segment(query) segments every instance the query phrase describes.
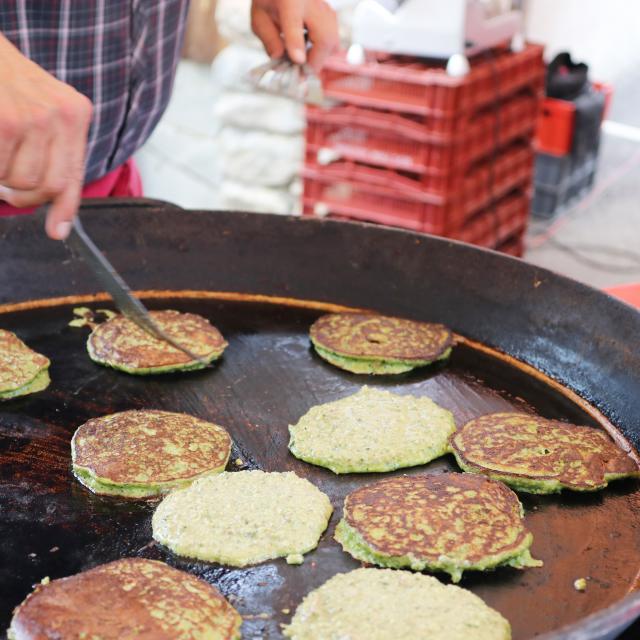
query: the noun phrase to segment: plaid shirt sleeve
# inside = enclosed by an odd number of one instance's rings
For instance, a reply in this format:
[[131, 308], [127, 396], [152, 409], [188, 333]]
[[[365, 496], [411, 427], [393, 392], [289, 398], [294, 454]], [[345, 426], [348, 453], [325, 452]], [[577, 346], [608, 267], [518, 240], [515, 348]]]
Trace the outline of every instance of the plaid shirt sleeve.
[[85, 181], [91, 181], [100, 178], [126, 161], [147, 139], [163, 112], [169, 99], [182, 41], [188, 0], [1, 0], [0, 5], [0, 32], [18, 47], [22, 53], [62, 81], [71, 85], [90, 99], [94, 106], [94, 116], [89, 134]]

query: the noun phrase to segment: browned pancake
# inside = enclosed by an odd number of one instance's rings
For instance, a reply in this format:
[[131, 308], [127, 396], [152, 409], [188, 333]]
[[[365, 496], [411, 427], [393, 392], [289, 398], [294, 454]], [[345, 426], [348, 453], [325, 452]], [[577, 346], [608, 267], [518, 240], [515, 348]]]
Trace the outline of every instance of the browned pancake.
[[199, 640], [206, 637], [210, 640], [234, 640], [239, 637], [240, 616], [216, 589], [202, 580], [157, 561], [130, 558], [112, 562], [72, 576], [39, 585], [15, 611], [9, 634], [12, 640], [99, 638], [103, 640]]
[[441, 570], [449, 572], [456, 582], [464, 571], [468, 569], [486, 569], [505, 564], [518, 567], [537, 565], [528, 554], [533, 535], [523, 526], [521, 505], [516, 495], [503, 484], [483, 477], [467, 474], [447, 473], [439, 475], [400, 476], [383, 480], [356, 490], [345, 498], [343, 519], [336, 530], [336, 538], [350, 554], [361, 560], [395, 568], [406, 567], [416, 570]]
[[95, 492], [136, 497], [145, 497], [165, 493], [172, 489], [189, 483], [198, 476], [224, 470], [231, 451], [231, 438], [222, 427], [185, 414], [153, 410], [133, 410], [92, 419], [77, 429], [71, 444], [74, 475]]
[[640, 470], [636, 462], [623, 451], [601, 430], [519, 413], [496, 413], [477, 418], [467, 423], [451, 436], [450, 443], [459, 465], [467, 471], [483, 474], [501, 480], [519, 490], [537, 493], [553, 493], [565, 488], [580, 491], [590, 491], [604, 488], [610, 480], [623, 477], [640, 477]]
[[310, 328], [310, 336], [314, 345], [338, 355], [352, 358], [373, 359], [388, 362], [416, 361], [420, 363], [428, 363], [440, 358], [452, 345], [452, 332], [441, 324], [432, 324], [379, 315], [351, 313], [323, 315]]
[[[97, 326], [90, 335], [87, 346], [91, 358], [100, 363], [132, 373], [157, 373], [182, 369], [191, 369], [203, 367], [201, 363], [191, 360], [188, 355], [167, 343], [152, 336], [124, 316], [118, 315]], [[227, 344], [220, 332], [204, 318], [198, 315], [170, 310], [150, 312], [151, 316], [170, 337], [196, 355], [208, 361], [219, 358]]]
[[0, 399], [13, 397], [28, 392], [28, 388], [38, 375], [47, 370], [50, 364], [49, 359], [31, 349], [20, 340], [14, 333], [0, 329]]

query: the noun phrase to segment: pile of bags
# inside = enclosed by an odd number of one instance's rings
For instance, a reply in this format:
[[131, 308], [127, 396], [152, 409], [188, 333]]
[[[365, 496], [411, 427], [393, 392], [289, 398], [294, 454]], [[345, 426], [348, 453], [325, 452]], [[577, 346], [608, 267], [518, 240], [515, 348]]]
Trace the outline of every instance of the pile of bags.
[[[214, 108], [215, 119], [220, 125], [218, 152], [222, 169], [221, 208], [289, 214], [299, 214], [301, 210], [302, 182], [299, 177], [303, 163], [305, 118], [304, 107], [299, 101], [258, 91], [247, 79], [249, 71], [268, 60], [261, 43], [250, 29], [250, 0], [218, 0], [216, 8], [216, 21], [219, 33], [230, 44], [217, 55], [212, 66], [213, 81], [220, 91], [220, 96]], [[331, 0], [331, 4], [337, 10], [343, 44], [349, 44], [351, 17], [358, 0]]]
[[298, 214], [300, 210], [301, 183], [299, 177], [304, 151], [304, 107], [301, 103], [288, 98], [257, 91], [247, 79], [249, 70], [269, 60], [260, 42], [250, 31], [250, 0], [218, 0], [216, 18], [220, 33], [230, 44], [216, 56], [212, 66], [213, 81], [220, 90], [220, 95], [214, 107], [214, 115], [221, 128], [218, 139], [218, 151], [222, 170], [221, 205], [225, 209], [292, 214]]

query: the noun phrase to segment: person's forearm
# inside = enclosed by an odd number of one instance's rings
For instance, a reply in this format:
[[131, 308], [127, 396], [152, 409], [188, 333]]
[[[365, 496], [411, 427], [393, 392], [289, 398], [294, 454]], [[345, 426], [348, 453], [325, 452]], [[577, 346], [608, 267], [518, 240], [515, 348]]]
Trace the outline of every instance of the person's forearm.
[[0, 32], [0, 148], [0, 198], [17, 207], [30, 207], [52, 202], [46, 225], [47, 232], [52, 238], [63, 239], [67, 235], [79, 204], [84, 174], [84, 165], [87, 134], [91, 118], [92, 106], [90, 101], [71, 87], [59, 81], [25, 56]]

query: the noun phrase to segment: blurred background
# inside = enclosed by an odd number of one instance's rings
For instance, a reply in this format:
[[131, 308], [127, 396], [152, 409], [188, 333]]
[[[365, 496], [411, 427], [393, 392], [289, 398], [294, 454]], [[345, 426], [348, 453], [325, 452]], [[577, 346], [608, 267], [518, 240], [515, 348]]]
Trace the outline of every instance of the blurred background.
[[325, 101], [320, 107], [269, 92], [247, 80], [249, 71], [268, 60], [249, 26], [249, 0], [192, 0], [188, 29], [171, 104], [156, 131], [137, 156], [146, 195], [195, 209], [226, 209], [353, 219], [422, 231], [502, 251], [565, 274], [640, 305], [640, 37], [632, 26], [640, 24], [640, 3], [623, 0], [523, 0], [439, 0], [332, 1], [340, 19], [343, 50], [331, 59], [321, 74]]

